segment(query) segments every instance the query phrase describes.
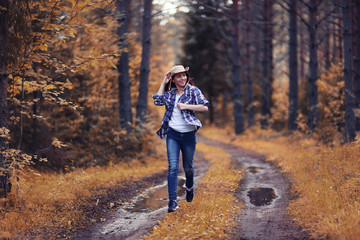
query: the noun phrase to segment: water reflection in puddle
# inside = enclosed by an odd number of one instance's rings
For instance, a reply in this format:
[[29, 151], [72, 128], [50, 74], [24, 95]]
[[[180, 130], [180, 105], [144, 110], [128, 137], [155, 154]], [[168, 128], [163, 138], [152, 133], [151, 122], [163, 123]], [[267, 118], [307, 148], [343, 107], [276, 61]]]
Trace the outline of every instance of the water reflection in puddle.
[[263, 167], [255, 166], [249, 166], [247, 169], [248, 171], [255, 174], [260, 172], [261, 169], [265, 169]]
[[[161, 208], [167, 206], [168, 202], [168, 188], [167, 183], [162, 185], [154, 187], [150, 189], [144, 193], [140, 195], [129, 204], [129, 206], [124, 206], [124, 208], [128, 211], [133, 213], [136, 212], [151, 212]], [[185, 179], [181, 178], [178, 179], [177, 196], [179, 197], [185, 194], [185, 189], [184, 185], [185, 183]]]
[[248, 192], [247, 196], [250, 198], [250, 201], [253, 205], [258, 206], [270, 205], [271, 204], [273, 199], [277, 198], [277, 197], [273, 188], [251, 188]]

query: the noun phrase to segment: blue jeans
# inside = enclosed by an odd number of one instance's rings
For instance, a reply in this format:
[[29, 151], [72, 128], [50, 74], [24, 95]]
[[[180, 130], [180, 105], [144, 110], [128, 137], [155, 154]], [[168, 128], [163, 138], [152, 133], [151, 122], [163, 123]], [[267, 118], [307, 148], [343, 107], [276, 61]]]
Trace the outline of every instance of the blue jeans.
[[168, 164], [169, 162], [168, 175], [168, 186], [169, 200], [175, 200], [177, 196], [176, 194], [177, 184], [177, 179], [179, 164], [179, 154], [181, 149], [183, 161], [183, 167], [185, 172], [186, 180], [185, 184], [187, 188], [193, 187], [194, 181], [194, 172], [193, 159], [195, 151], [196, 145], [196, 138], [195, 131], [191, 132], [184, 133], [178, 132], [170, 128], [168, 130], [166, 142], [167, 146]]

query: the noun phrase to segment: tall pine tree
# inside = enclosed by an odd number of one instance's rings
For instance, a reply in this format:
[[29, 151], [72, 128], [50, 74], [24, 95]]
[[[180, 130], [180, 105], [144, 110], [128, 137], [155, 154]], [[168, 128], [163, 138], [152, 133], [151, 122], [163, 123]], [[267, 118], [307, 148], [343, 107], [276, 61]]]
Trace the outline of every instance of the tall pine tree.
[[355, 103], [354, 99], [353, 84], [352, 53], [352, 40], [351, 23], [351, 19], [350, 0], [343, 0], [343, 30], [344, 52], [344, 67], [345, 89], [345, 139], [348, 143], [355, 140], [355, 124], [354, 107]]
[[137, 109], [136, 116], [141, 124], [145, 123], [146, 119], [147, 107], [148, 103], [147, 98], [148, 100], [148, 81], [150, 70], [150, 58], [151, 36], [151, 20], [152, 0], [145, 0], [144, 5], [143, 21], [142, 46], [142, 57], [140, 71], [139, 98], [138, 96]]
[[119, 60], [118, 64], [119, 76], [119, 93], [120, 115], [120, 121], [121, 127], [126, 129], [128, 133], [131, 131], [132, 119], [131, 100], [130, 87], [129, 64], [129, 58], [128, 47], [129, 47], [127, 35], [129, 31], [130, 19], [130, 12], [131, 0], [117, 0], [116, 4], [119, 14], [118, 20], [119, 24], [118, 34], [120, 38], [119, 46], [122, 51]]
[[290, 1], [288, 10], [289, 16], [289, 106], [288, 129], [291, 130], [297, 130], [297, 125], [296, 121], [298, 114], [298, 62], [297, 47], [297, 8], [296, 1]]
[[[8, 78], [6, 66], [7, 46], [8, 40], [8, 36], [9, 4], [9, 0], [1, 0], [0, 3], [0, 57], [0, 135], [3, 135], [0, 138], [0, 168], [2, 168], [5, 160], [3, 153], [8, 148], [7, 143], [8, 140], [4, 137], [4, 132], [7, 128], [8, 113], [7, 104], [7, 84]], [[6, 193], [10, 191], [10, 186], [8, 182], [9, 177], [7, 173], [0, 172], [0, 197], [2, 196], [6, 197]]]

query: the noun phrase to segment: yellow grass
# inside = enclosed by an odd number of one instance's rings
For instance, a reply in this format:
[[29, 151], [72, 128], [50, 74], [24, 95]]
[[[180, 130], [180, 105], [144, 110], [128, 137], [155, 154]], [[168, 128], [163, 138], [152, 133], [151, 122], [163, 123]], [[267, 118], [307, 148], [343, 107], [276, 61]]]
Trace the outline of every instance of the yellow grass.
[[226, 239], [230, 238], [228, 230], [235, 226], [235, 217], [240, 211], [243, 205], [236, 199], [235, 192], [244, 173], [242, 170], [236, 170], [231, 168], [231, 156], [219, 148], [213, 147], [199, 143], [196, 150], [203, 152], [206, 159], [210, 160], [211, 166], [209, 170], [201, 180], [199, 186], [196, 190], [194, 199], [190, 204], [183, 200], [180, 204], [180, 209], [173, 213], [169, 214], [160, 222], [158, 226], [155, 226], [153, 232], [144, 239]]
[[16, 193], [17, 186], [13, 187], [13, 191], [8, 199], [0, 203], [0, 238], [21, 238], [30, 233], [40, 234], [36, 239], [42, 239], [53, 237], [52, 235], [48, 236], [41, 235], [42, 230], [62, 227], [65, 233], [71, 231], [84, 224], [90, 223], [91, 219], [87, 219], [83, 208], [91, 209], [97, 206], [96, 199], [89, 200], [97, 195], [105, 194], [105, 188], [110, 188], [131, 181], [135, 181], [141, 178], [157, 172], [166, 171], [167, 167], [166, 158], [151, 156], [142, 161], [136, 160], [125, 163], [103, 167], [94, 167], [84, 170], [80, 169], [70, 173], [62, 174], [41, 174], [39, 177], [30, 171], [24, 173], [22, 179], [19, 183], [20, 190]]
[[337, 145], [334, 147], [329, 147], [317, 144], [316, 142], [297, 133], [287, 136], [272, 132], [269, 130], [252, 129], [240, 136], [235, 136], [230, 129], [225, 130], [214, 128], [202, 129], [201, 133], [210, 138], [222, 139], [222, 141], [231, 143], [266, 155], [268, 160], [277, 163], [285, 173], [289, 176], [292, 183], [292, 192], [296, 198], [290, 202], [288, 210], [294, 219], [298, 222], [316, 238], [328, 236], [333, 239], [359, 239], [360, 233], [360, 144]]

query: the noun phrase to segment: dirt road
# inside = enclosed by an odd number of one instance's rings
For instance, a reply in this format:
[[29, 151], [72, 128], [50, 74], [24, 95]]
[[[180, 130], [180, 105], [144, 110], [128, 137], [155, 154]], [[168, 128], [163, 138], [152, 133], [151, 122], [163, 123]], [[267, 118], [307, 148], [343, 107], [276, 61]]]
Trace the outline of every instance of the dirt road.
[[237, 192], [237, 196], [244, 205], [244, 208], [237, 219], [237, 226], [233, 231], [233, 239], [251, 240], [249, 239], [274, 240], [310, 239], [308, 235], [292, 222], [286, 211], [289, 202], [288, 189], [290, 184], [288, 179], [281, 174], [280, 170], [269, 162], [266, 162], [264, 156], [255, 153], [232, 145], [219, 142], [200, 137], [199, 140], [206, 144], [221, 148], [233, 156], [235, 162], [240, 165], [246, 172], [245, 176], [241, 182]]
[[[77, 232], [72, 239], [85, 240], [92, 239], [100, 239], [113, 240], [125, 239], [129, 240], [134, 239], [139, 239], [151, 231], [151, 230], [167, 213], [168, 196], [166, 179], [167, 173], [162, 173], [151, 176], [135, 184], [132, 184], [123, 190], [119, 190], [119, 196], [124, 197], [124, 192], [134, 194], [130, 197], [125, 197], [129, 200], [123, 202], [120, 208], [115, 211], [105, 213], [105, 217], [102, 218], [102, 221], [92, 224], [91, 228]], [[206, 172], [208, 168], [208, 163], [201, 153], [196, 152], [194, 161], [195, 173], [195, 188], [201, 178]], [[179, 171], [178, 186], [177, 193], [179, 202], [185, 199], [185, 190], [184, 185], [185, 181], [185, 177], [180, 160]], [[144, 182], [153, 183], [147, 189], [139, 186], [144, 186]], [[135, 194], [139, 192], [141, 194]]]
[[[286, 209], [289, 201], [288, 193], [289, 183], [288, 179], [283, 176], [278, 168], [265, 161], [264, 156], [231, 145], [208, 139], [198, 135], [197, 140], [206, 144], [221, 148], [233, 156], [235, 164], [245, 170], [246, 174], [237, 191], [237, 196], [244, 205], [244, 208], [241, 213], [237, 218], [237, 228], [229, 230], [232, 234], [232, 239], [240, 239], [244, 240], [257, 239], [279, 240], [304, 239], [309, 239], [309, 236], [293, 223], [286, 213]], [[167, 195], [166, 172], [146, 179], [145, 181], [150, 181], [154, 183], [151, 187], [142, 189], [141, 194], [135, 194], [134, 188], [132, 189], [133, 197], [129, 197], [130, 201], [126, 202], [119, 208], [115, 211], [106, 213], [106, 216], [102, 222], [94, 223], [91, 228], [77, 233], [76, 239], [139, 239], [146, 234], [164, 217], [167, 212]], [[196, 181], [196, 185], [208, 169], [208, 163], [198, 152], [195, 157]], [[178, 193], [180, 200], [184, 198], [184, 174], [180, 170]]]

